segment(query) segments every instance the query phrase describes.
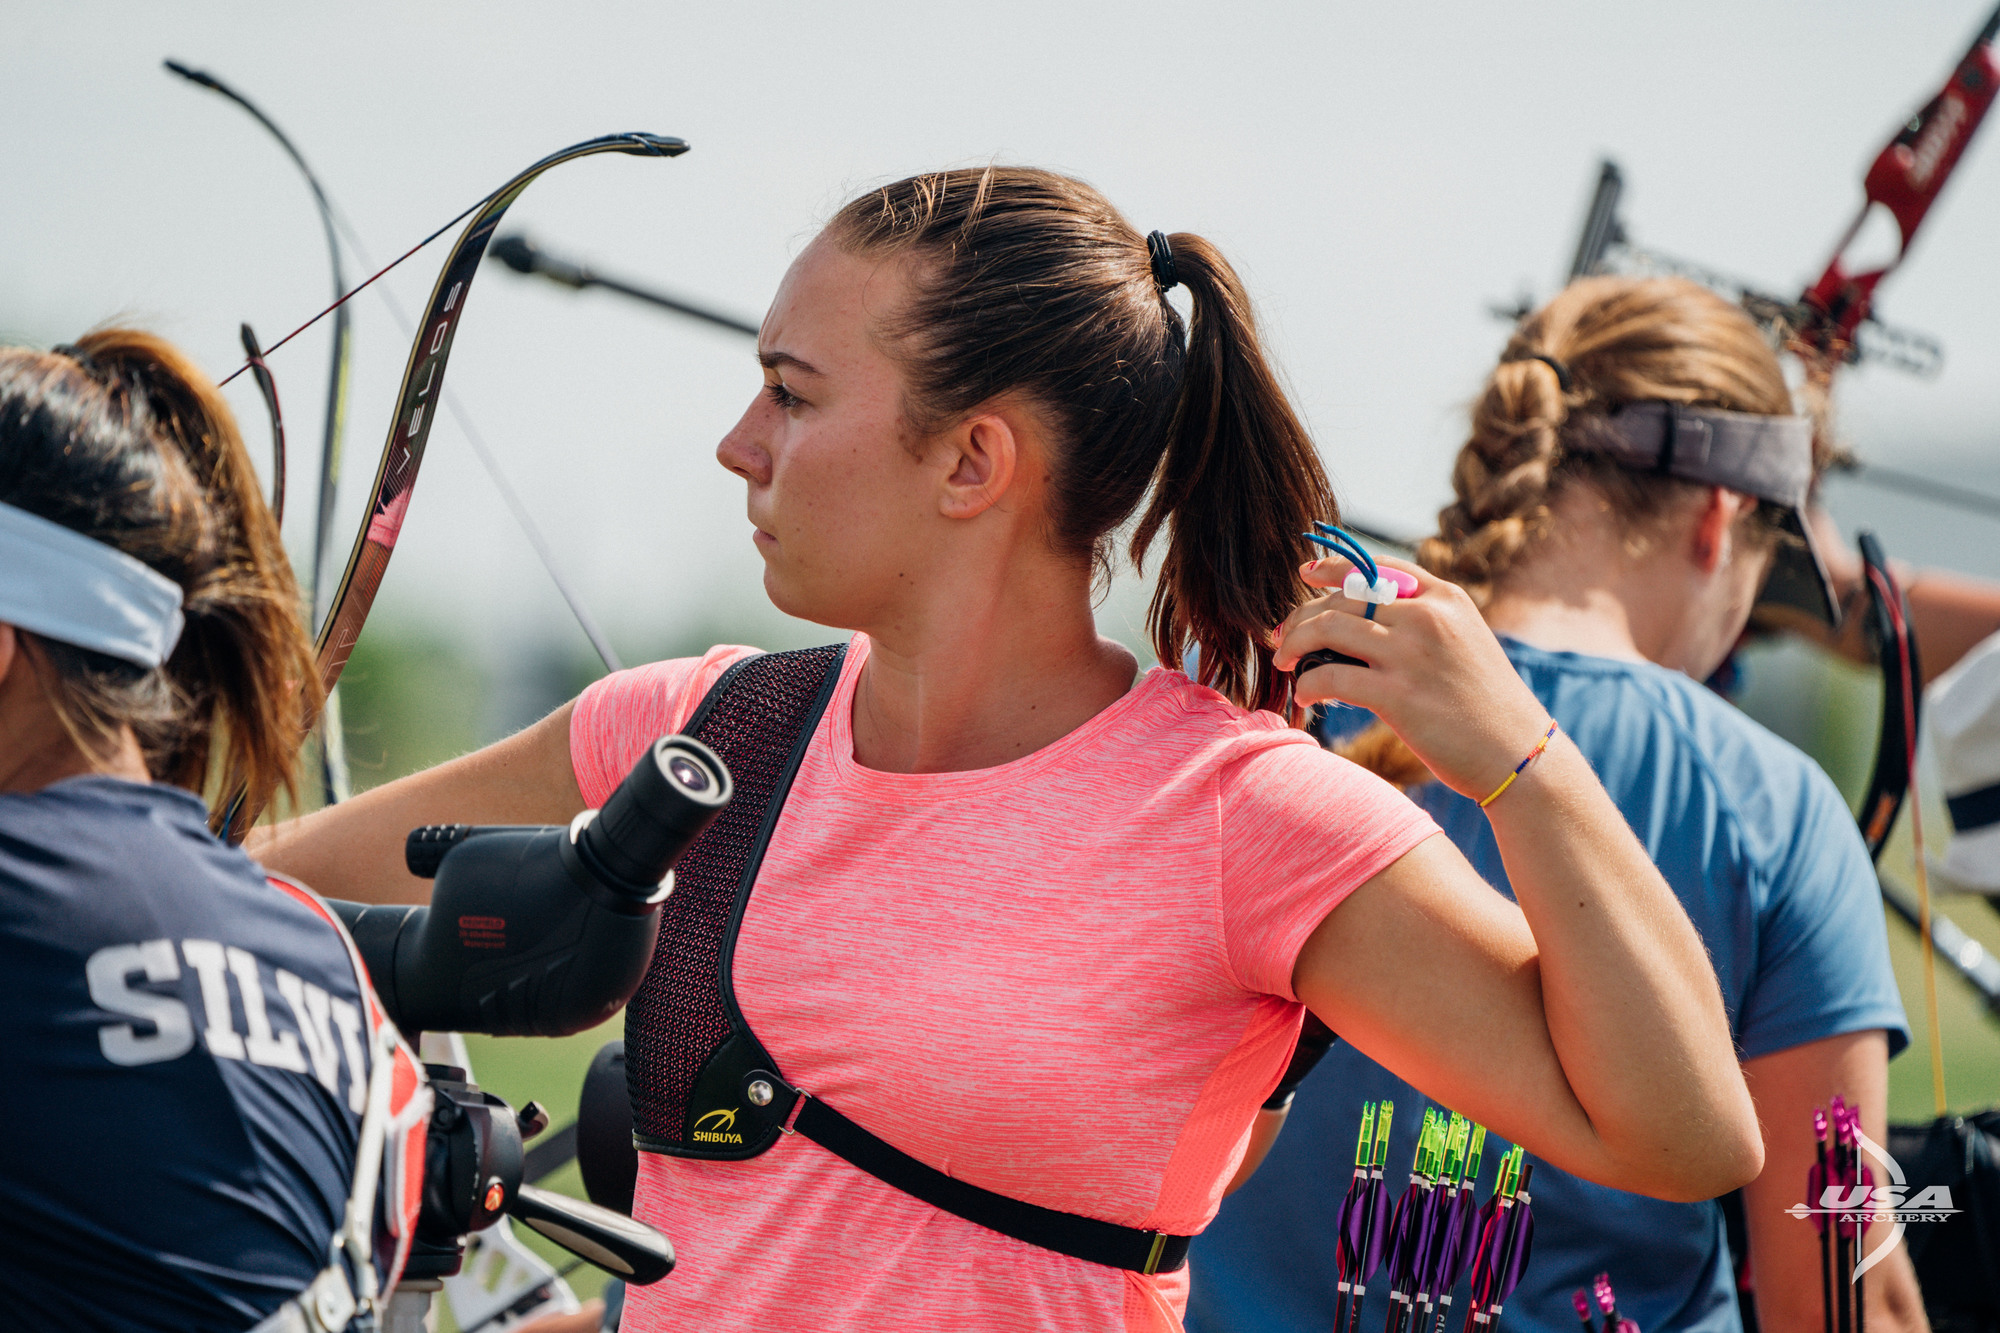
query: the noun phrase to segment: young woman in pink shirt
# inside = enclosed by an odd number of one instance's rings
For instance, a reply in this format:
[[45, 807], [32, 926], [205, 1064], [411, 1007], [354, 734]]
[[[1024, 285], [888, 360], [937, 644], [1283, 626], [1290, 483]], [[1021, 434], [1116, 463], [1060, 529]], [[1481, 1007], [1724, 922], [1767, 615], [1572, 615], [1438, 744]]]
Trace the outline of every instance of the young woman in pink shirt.
[[[1174, 1240], [1158, 1265], [1111, 1266], [1003, 1234], [905, 1193], [798, 1133], [743, 1161], [642, 1153], [636, 1211], [676, 1241], [681, 1267], [627, 1307], [632, 1328], [1173, 1329], [1187, 1296], [1179, 1241], [1211, 1218], [1309, 1007], [1355, 1045], [1434, 1097], [1579, 1176], [1666, 1198], [1709, 1198], [1755, 1176], [1762, 1148], [1712, 972], [1689, 921], [1578, 753], [1551, 726], [1462, 591], [1414, 570], [1419, 590], [1364, 619], [1336, 560], [1304, 567], [1303, 529], [1335, 511], [1315, 450], [1261, 353], [1242, 284], [1215, 248], [1194, 234], [1143, 236], [1090, 186], [1041, 170], [997, 168], [914, 176], [851, 202], [793, 263], [761, 328], [762, 389], [717, 453], [743, 479], [768, 594], [786, 613], [853, 632], [827, 706], [811, 733], [726, 963], [743, 1015], [790, 1081], [928, 1169], [1021, 1203]], [[518, 736], [275, 830], [260, 854], [328, 894], [420, 901], [428, 888], [402, 867], [403, 835], [424, 822], [560, 822], [601, 801], [654, 736], [684, 727], [712, 683], [749, 649], [724, 648], [611, 676]], [[1492, 893], [1404, 797], [1286, 726], [1287, 707], [1336, 697], [1372, 709], [1450, 786], [1488, 805], [1519, 907]], [[1197, 647], [1201, 681], [1139, 662], [1093, 626], [1092, 588], [1133, 516], [1132, 557], [1166, 543], [1149, 628], [1163, 664]], [[1370, 663], [1287, 676], [1305, 653], [1332, 648]], [[1193, 309], [1185, 327], [1168, 296], [1178, 285]]]

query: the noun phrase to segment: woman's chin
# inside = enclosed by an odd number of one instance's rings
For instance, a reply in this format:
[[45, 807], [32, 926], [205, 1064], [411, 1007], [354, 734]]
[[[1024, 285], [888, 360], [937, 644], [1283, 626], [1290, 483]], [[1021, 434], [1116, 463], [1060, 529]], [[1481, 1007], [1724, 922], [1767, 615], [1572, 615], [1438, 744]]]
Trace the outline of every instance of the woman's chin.
[[767, 562], [763, 583], [767, 598], [777, 610], [789, 617], [848, 633], [863, 628], [857, 621], [856, 609], [851, 603], [813, 593], [786, 580]]
[[768, 599], [774, 607], [785, 615], [804, 620], [816, 620], [814, 599], [805, 595], [782, 576], [770, 559], [770, 553], [767, 549], [763, 585]]

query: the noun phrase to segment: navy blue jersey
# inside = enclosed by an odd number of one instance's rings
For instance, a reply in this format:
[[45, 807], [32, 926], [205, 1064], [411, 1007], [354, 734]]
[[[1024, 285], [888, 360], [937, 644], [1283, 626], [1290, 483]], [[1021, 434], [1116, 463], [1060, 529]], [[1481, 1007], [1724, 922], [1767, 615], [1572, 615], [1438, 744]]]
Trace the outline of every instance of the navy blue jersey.
[[0, 1029], [7, 1059], [7, 1113], [0, 1131], [0, 1295], [9, 1328], [243, 1330], [301, 1290], [325, 1264], [349, 1194], [367, 1082], [367, 1026], [359, 984], [342, 936], [307, 906], [268, 884], [257, 864], [209, 834], [202, 802], [179, 789], [87, 776], [24, 795], [0, 795]]

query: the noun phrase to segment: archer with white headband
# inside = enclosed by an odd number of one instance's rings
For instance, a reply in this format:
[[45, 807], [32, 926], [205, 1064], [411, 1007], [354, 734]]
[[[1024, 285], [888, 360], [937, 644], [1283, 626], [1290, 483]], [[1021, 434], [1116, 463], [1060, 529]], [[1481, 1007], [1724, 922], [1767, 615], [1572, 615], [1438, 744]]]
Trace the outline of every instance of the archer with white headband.
[[[203, 793], [290, 786], [292, 756], [318, 702], [296, 586], [236, 426], [219, 392], [184, 355], [156, 336], [114, 328], [48, 353], [0, 347], [0, 978], [0, 1023], [8, 1033], [12, 1117], [0, 1149], [0, 1275], [11, 1327], [248, 1328], [308, 1294], [322, 1314], [353, 1308], [393, 1282], [414, 1231], [414, 1216], [377, 1209], [420, 1170], [428, 1089], [413, 1055], [394, 1037], [337, 917], [307, 889], [277, 881], [215, 834]], [[363, 1143], [386, 1143], [382, 1173], [359, 1170]]]

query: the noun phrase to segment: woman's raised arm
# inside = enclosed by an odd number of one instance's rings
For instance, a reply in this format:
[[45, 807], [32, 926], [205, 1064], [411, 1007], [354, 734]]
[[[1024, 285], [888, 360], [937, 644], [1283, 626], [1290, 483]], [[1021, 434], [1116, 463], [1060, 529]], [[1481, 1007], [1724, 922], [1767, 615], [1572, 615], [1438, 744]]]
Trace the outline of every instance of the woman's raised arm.
[[[1492, 891], [1442, 835], [1428, 840], [1356, 891], [1313, 933], [1296, 964], [1295, 992], [1342, 1037], [1413, 1085], [1568, 1172], [1617, 1188], [1675, 1200], [1707, 1199], [1755, 1178], [1762, 1166], [1761, 1135], [1732, 1041], [1719, 988], [1700, 937], [1583, 756], [1559, 735], [1487, 811], [1519, 907]], [[1410, 566], [1419, 579], [1419, 595], [1382, 607], [1372, 623], [1338, 594], [1308, 603], [1289, 619], [1277, 662], [1283, 668], [1314, 649], [1331, 648], [1371, 663], [1317, 667], [1299, 677], [1299, 702], [1339, 699], [1375, 711], [1451, 788], [1477, 801], [1495, 790], [1549, 727], [1548, 714], [1523, 683], [1464, 591]], [[1308, 569], [1310, 583], [1336, 586], [1349, 566], [1333, 559]]]
[[537, 723], [484, 749], [373, 789], [343, 803], [293, 820], [252, 830], [245, 848], [268, 868], [300, 880], [324, 896], [368, 902], [427, 902], [431, 884], [409, 873], [404, 862], [404, 841], [412, 828], [439, 823], [564, 824], [586, 807], [569, 756], [569, 725], [573, 704], [566, 704]]

